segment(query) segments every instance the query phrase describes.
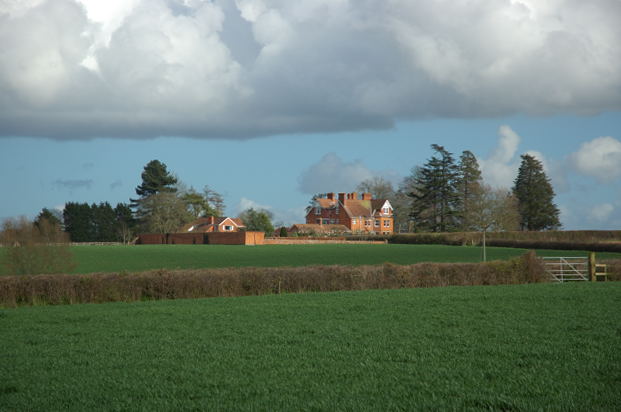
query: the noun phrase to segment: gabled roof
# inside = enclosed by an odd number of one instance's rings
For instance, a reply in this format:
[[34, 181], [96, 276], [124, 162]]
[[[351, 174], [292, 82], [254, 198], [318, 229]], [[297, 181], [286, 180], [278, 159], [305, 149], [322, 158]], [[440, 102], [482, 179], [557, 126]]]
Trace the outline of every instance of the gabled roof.
[[337, 202], [337, 200], [335, 200], [324, 198], [318, 198], [314, 200], [320, 207], [325, 208], [330, 208], [336, 206]]
[[349, 200], [344, 207], [347, 213], [350, 217], [367, 216], [371, 216], [372, 212], [370, 208], [371, 204], [369, 200]]
[[194, 232], [209, 232], [210, 230], [214, 230], [223, 223], [228, 220], [234, 224], [239, 227], [244, 227], [242, 220], [238, 218], [222, 217], [216, 217], [212, 219], [211, 217], [202, 217], [184, 225], [179, 229], [179, 233]]

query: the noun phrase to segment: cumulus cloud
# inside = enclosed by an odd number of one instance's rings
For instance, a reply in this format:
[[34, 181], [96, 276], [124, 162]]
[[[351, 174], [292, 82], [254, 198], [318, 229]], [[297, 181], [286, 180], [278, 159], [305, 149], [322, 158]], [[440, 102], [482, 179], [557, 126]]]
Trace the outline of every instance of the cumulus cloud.
[[494, 187], [498, 187], [507, 188], [512, 186], [519, 166], [519, 162], [516, 158], [516, 154], [521, 140], [520, 136], [507, 125], [501, 125], [498, 131], [499, 138], [496, 146], [487, 158], [480, 160], [480, 165], [483, 177], [486, 183]]
[[318, 162], [312, 165], [301, 174], [298, 178], [298, 186], [300, 191], [304, 193], [311, 194], [323, 193], [332, 191], [341, 192], [352, 191], [359, 183], [376, 175], [359, 160], [347, 162], [334, 153], [328, 153], [321, 158]]
[[305, 207], [290, 208], [284, 209], [275, 208], [270, 205], [261, 204], [253, 200], [243, 197], [242, 197], [237, 207], [237, 213], [240, 213], [251, 208], [258, 210], [265, 210], [273, 214], [272, 222], [275, 224], [290, 225], [297, 223], [304, 222], [304, 218], [306, 213]]
[[46, 136], [57, 138], [186, 136], [240, 138], [279, 133], [354, 130], [391, 127], [395, 119], [431, 117], [469, 117], [529, 113], [593, 113], [621, 108], [621, 50], [619, 46], [621, 5], [617, 0], [555, 0], [490, 2], [486, 0], [453, 3], [448, 8], [445, 2], [313, 0], [288, 1], [280, 0], [110, 0], [4, 0], [0, 4], [0, 136]]
[[573, 154], [570, 158], [572, 164], [576, 171], [583, 174], [594, 177], [602, 181], [611, 181], [621, 176], [621, 141], [611, 137], [599, 137], [583, 144], [578, 151]]

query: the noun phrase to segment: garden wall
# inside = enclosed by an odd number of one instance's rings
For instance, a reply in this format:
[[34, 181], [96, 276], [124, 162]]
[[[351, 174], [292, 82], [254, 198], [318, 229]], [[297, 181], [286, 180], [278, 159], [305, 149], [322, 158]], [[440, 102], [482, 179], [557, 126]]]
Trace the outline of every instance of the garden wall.
[[182, 233], [160, 234], [143, 234], [139, 235], [136, 244], [144, 245], [163, 244], [198, 244], [227, 245], [259, 245], [263, 244], [264, 236], [263, 232], [243, 232], [221, 232], [199, 233]]
[[264, 245], [281, 245], [304, 244], [384, 244], [388, 241], [382, 240], [349, 240], [344, 237], [269, 237], [264, 240]]

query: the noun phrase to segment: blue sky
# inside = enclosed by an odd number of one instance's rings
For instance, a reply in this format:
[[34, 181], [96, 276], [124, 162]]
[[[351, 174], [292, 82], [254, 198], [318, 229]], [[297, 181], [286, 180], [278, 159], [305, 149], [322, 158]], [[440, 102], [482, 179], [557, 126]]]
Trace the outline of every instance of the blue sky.
[[134, 196], [143, 166], [152, 159], [162, 160], [185, 184], [200, 190], [205, 184], [223, 194], [230, 216], [249, 206], [269, 208], [277, 220], [288, 224], [302, 221], [304, 208], [313, 192], [350, 191], [363, 179], [381, 175], [396, 184], [416, 165], [422, 165], [431, 155], [430, 144], [441, 144], [457, 156], [465, 149], [476, 153], [488, 184], [510, 188], [522, 153], [530, 152], [542, 160], [555, 189], [565, 229], [621, 229], [621, 52], [618, 42], [621, 32], [616, 18], [621, 10], [618, 1], [593, 1], [587, 9], [576, 1], [458, 1], [448, 10], [441, 1], [364, 2], [305, 0], [293, 3], [274, 0], [203, 1], [199, 0], [143, 0], [99, 2], [87, 0], [30, 0], [0, 4], [0, 175], [0, 219], [22, 215], [33, 217], [44, 207], [60, 209], [66, 201], [124, 203]]

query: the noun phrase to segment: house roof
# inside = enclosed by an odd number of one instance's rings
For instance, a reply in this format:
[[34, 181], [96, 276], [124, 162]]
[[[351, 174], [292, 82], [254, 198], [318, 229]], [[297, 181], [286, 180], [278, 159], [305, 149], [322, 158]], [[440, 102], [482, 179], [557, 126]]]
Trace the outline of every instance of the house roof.
[[318, 205], [323, 208], [327, 208], [334, 207], [336, 204], [337, 200], [333, 200], [325, 198], [317, 198], [315, 200]]
[[221, 217], [203, 217], [195, 220], [182, 226], [179, 230], [180, 233], [191, 232], [207, 232], [223, 223], [227, 220], [229, 220], [239, 227], [244, 227], [243, 221], [239, 218]]

